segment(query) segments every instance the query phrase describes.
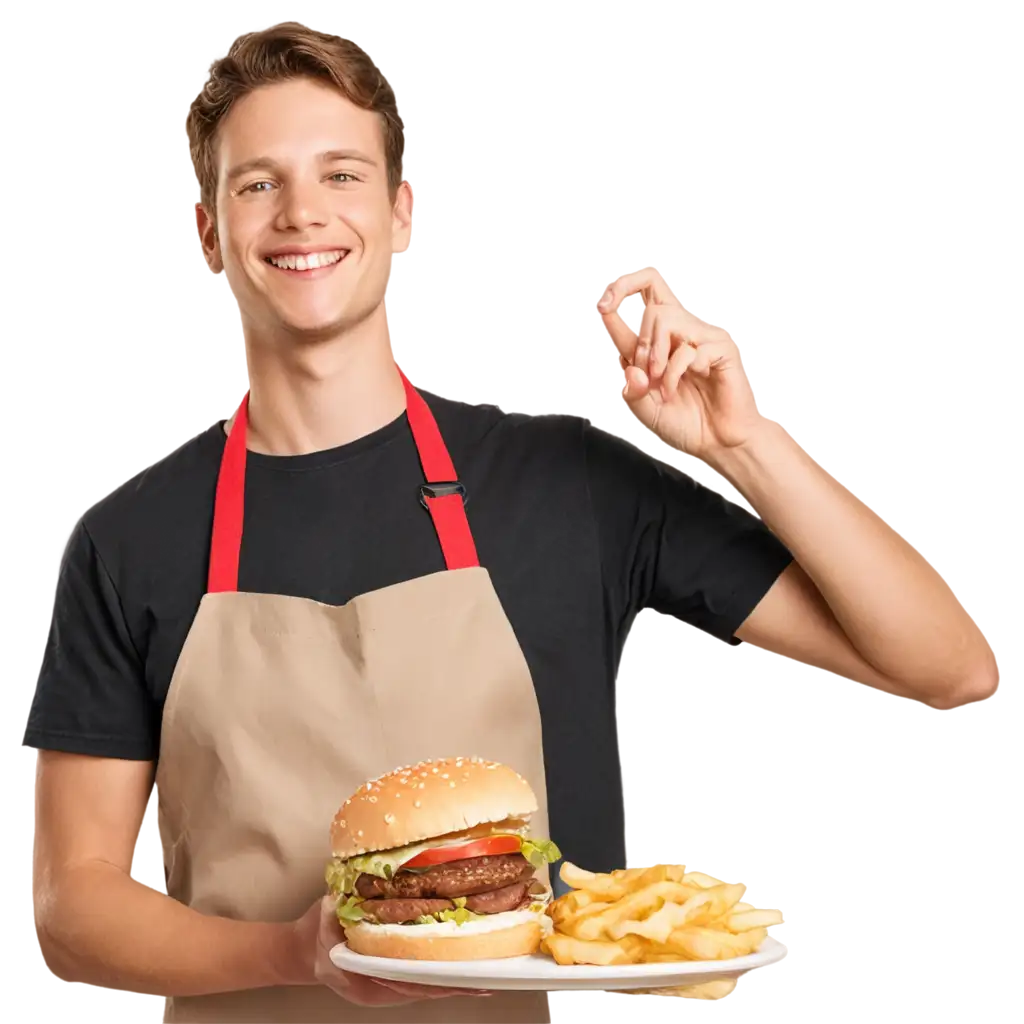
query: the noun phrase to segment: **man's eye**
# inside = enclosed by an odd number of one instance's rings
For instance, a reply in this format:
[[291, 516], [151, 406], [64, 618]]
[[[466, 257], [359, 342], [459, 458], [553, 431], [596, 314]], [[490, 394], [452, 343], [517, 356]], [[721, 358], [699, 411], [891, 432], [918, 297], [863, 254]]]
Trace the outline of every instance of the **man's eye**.
[[358, 180], [355, 176], [347, 172], [336, 172], [330, 176], [333, 178], [338, 178], [339, 176], [343, 176], [348, 178], [352, 180]]
[[256, 187], [260, 185], [265, 185], [269, 186], [271, 182], [263, 181], [257, 181], [247, 186], [241, 191], [263, 191], [259, 189]]

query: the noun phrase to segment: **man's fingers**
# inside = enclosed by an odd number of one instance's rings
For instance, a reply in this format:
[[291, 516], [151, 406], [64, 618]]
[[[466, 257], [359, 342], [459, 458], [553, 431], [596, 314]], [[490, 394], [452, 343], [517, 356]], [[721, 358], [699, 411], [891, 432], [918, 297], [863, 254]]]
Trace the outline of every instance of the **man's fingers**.
[[657, 270], [651, 266], [631, 274], [624, 275], [611, 284], [608, 290], [611, 294], [610, 309], [617, 309], [622, 300], [632, 294], [642, 293], [645, 304], [668, 304], [681, 305]]
[[370, 1006], [393, 1006], [428, 999], [449, 998], [455, 996], [486, 996], [492, 994], [486, 990], [455, 988], [421, 985], [415, 983], [384, 980], [347, 972], [340, 971], [326, 981], [341, 997], [357, 1005]]
[[344, 987], [337, 990], [339, 995], [353, 1003], [365, 1006], [396, 1006], [423, 998], [420, 994], [403, 991], [391, 984], [387, 984], [365, 976], [344, 972]]
[[602, 318], [606, 328], [620, 354], [620, 358], [630, 362], [633, 358], [636, 345], [637, 336], [621, 318], [613, 307], [609, 312], [602, 311]]
[[336, 945], [344, 941], [344, 933], [336, 915], [337, 898], [332, 895], [326, 895], [321, 901], [321, 911], [318, 932], [318, 939], [321, 946], [328, 951]]
[[657, 320], [657, 306], [650, 305], [645, 308], [641, 323], [639, 332], [636, 337], [636, 344], [632, 360], [632, 365], [639, 369], [650, 379], [655, 376], [653, 369], [652, 354], [655, 331]]
[[643, 371], [631, 366], [627, 366], [621, 371], [618, 387], [618, 402], [624, 411], [646, 423], [654, 423], [658, 404], [650, 390], [650, 379]]
[[[670, 316], [658, 315], [654, 317], [651, 356], [647, 372], [650, 379], [652, 390], [660, 387], [663, 375], [667, 368], [672, 351], [673, 330]], [[665, 312], [662, 306], [661, 313]]]
[[436, 998], [471, 994], [479, 990], [426, 985], [410, 982], [405, 982], [382, 979], [373, 979], [375, 983], [407, 996], [420, 999], [429, 998]]
[[697, 350], [686, 343], [679, 346], [671, 356], [661, 385], [665, 393], [666, 397], [670, 398], [675, 392], [683, 375], [692, 364], [697, 356]]

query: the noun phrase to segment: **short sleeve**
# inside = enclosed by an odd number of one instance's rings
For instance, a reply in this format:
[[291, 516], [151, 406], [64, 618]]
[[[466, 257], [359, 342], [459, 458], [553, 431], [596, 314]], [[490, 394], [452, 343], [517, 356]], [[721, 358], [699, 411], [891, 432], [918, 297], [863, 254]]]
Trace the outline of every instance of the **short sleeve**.
[[686, 622], [734, 646], [741, 642], [734, 634], [792, 560], [792, 554], [758, 517], [677, 469], [650, 456], [625, 441], [586, 424], [585, 437], [588, 483], [600, 538], [603, 575], [614, 615], [625, 624], [640, 610], [648, 607]]
[[127, 629], [120, 598], [84, 523], [78, 522], [62, 557], [50, 627], [23, 743], [31, 747], [134, 760], [156, 759], [157, 708], [145, 685], [143, 665]]

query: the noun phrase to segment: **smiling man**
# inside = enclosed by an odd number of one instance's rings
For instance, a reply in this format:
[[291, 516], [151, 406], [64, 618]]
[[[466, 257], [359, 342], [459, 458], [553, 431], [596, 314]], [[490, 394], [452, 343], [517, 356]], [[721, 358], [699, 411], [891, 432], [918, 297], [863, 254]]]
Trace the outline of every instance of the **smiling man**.
[[[340, 796], [398, 765], [449, 755], [484, 757], [514, 766], [538, 794], [537, 835], [551, 834], [567, 858], [599, 871], [624, 864], [623, 808], [615, 728], [615, 675], [630, 625], [643, 608], [665, 613], [734, 645], [742, 640], [940, 710], [989, 696], [998, 684], [994, 658], [982, 635], [939, 576], [908, 544], [809, 458], [781, 426], [760, 416], [732, 337], [689, 313], [652, 268], [613, 281], [597, 308], [624, 368], [624, 402], [668, 447], [710, 464], [751, 502], [756, 517], [674, 468], [573, 416], [525, 416], [417, 391], [394, 364], [384, 299], [393, 255], [409, 246], [414, 196], [402, 176], [403, 132], [392, 89], [355, 44], [290, 23], [237, 39], [192, 105], [187, 128], [201, 196], [196, 211], [201, 250], [213, 273], [224, 272], [239, 307], [251, 389], [236, 410], [87, 510], [71, 536], [60, 571], [51, 630], [24, 741], [38, 752], [35, 895], [38, 941], [59, 978], [166, 996], [168, 1021], [546, 1021], [544, 993], [500, 993], [487, 998], [343, 975], [326, 954], [341, 937], [333, 906], [322, 899], [329, 826]], [[157, 785], [168, 895], [131, 879], [133, 849], [153, 782]], [[638, 336], [617, 315], [622, 299], [640, 292], [647, 306]]]

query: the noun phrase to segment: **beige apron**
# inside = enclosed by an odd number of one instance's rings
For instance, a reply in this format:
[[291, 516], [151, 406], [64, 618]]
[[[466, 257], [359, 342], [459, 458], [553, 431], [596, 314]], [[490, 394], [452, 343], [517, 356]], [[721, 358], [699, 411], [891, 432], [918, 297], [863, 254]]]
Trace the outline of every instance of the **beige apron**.
[[[341, 607], [290, 596], [236, 592], [243, 514], [247, 394], [227, 441], [218, 481], [208, 586], [177, 662], [164, 709], [157, 779], [168, 894], [201, 913], [255, 921], [285, 922], [300, 917], [325, 890], [324, 869], [330, 854], [329, 825], [340, 804], [367, 779], [426, 758], [473, 755], [509, 764], [529, 779], [539, 801], [533, 832], [549, 835], [540, 714], [528, 666], [485, 568], [479, 567], [464, 508], [464, 496], [429, 407], [403, 376], [409, 421], [428, 483], [410, 480], [409, 499], [425, 505], [434, 521], [448, 569], [358, 596]], [[453, 997], [382, 1008], [354, 1006], [324, 986], [297, 986], [167, 999], [165, 1022], [242, 1022], [549, 1021], [547, 999], [543, 992], [496, 993], [489, 998]]]

